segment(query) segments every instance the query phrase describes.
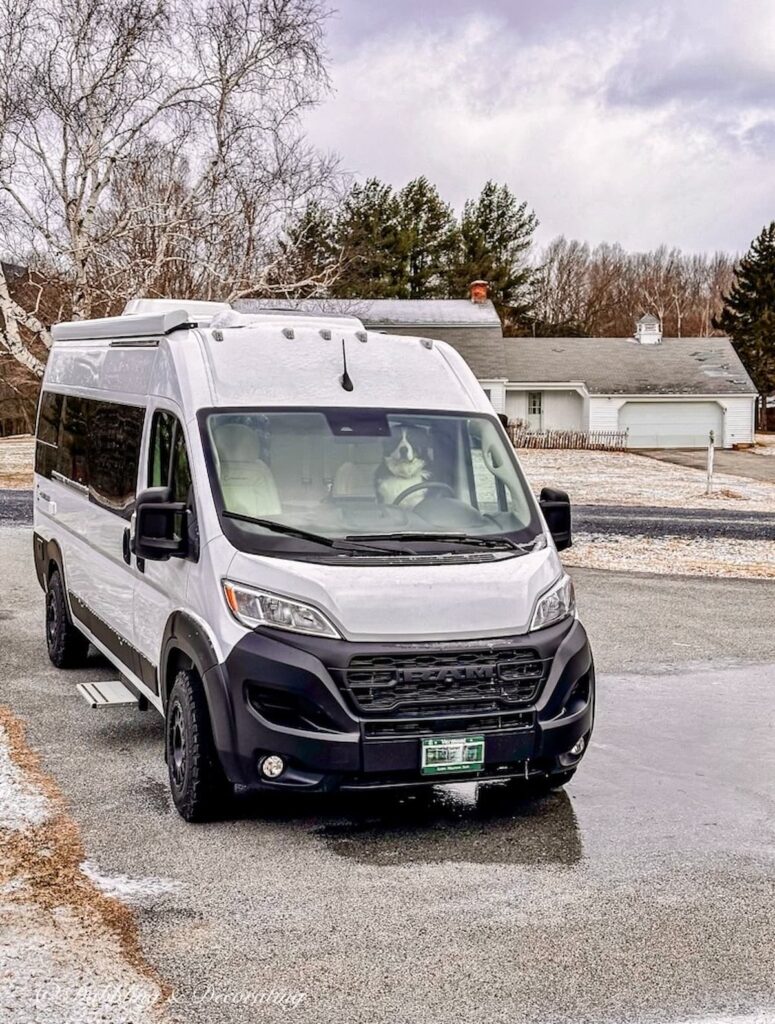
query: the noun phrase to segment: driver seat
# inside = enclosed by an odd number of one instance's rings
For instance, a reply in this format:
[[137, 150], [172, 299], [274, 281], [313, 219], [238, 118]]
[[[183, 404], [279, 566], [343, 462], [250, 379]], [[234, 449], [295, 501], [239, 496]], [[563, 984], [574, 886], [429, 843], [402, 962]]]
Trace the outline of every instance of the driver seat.
[[219, 464], [219, 478], [225, 506], [227, 510], [255, 518], [277, 516], [283, 511], [274, 477], [270, 468], [260, 457], [260, 442], [256, 432], [245, 424], [228, 423], [213, 428], [213, 440]]

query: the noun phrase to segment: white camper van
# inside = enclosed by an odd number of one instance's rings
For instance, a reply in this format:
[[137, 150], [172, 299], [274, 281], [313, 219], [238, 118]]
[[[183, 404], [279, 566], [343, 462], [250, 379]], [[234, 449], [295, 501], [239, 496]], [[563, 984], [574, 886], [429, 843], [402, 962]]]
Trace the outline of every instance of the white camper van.
[[188, 821], [217, 815], [233, 786], [283, 792], [410, 787], [447, 781], [519, 778], [525, 786], [562, 784], [572, 776], [587, 747], [593, 723], [594, 671], [590, 648], [556, 549], [570, 544], [570, 506], [564, 492], [546, 490], [534, 500], [501, 423], [469, 368], [452, 348], [438, 341], [366, 332], [358, 319], [277, 311], [243, 314], [219, 303], [137, 300], [121, 317], [56, 325], [39, 405], [34, 494], [34, 552], [38, 577], [46, 595], [46, 636], [51, 660], [59, 667], [82, 665], [90, 642], [116, 666], [120, 680], [78, 686], [92, 705], [135, 702], [156, 708], [166, 719], [166, 755], [174, 804]]

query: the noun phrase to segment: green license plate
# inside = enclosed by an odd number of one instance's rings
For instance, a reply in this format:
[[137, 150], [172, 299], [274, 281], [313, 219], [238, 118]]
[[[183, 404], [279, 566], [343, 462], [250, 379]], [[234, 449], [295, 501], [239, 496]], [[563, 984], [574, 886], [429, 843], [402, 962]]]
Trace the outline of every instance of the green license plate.
[[480, 735], [459, 737], [441, 737], [421, 740], [421, 775], [438, 775], [480, 771], [484, 765], [484, 736]]

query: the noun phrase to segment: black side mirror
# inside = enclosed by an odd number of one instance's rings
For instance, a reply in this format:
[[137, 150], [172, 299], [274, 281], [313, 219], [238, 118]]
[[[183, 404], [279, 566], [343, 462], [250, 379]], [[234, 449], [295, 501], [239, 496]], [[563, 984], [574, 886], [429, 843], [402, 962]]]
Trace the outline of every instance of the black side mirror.
[[509, 418], [507, 414], [503, 413], [498, 413], [497, 416], [500, 422], [504, 428], [508, 431], [509, 423]]
[[188, 551], [187, 506], [185, 502], [171, 502], [171, 489], [167, 487], [153, 487], [142, 492], [137, 496], [135, 508], [135, 529], [132, 547], [134, 554], [139, 558], [154, 560], [166, 560], [172, 557], [186, 557]]
[[572, 545], [571, 506], [568, 494], [562, 490], [544, 487], [540, 494], [540, 506], [558, 551], [566, 549]]

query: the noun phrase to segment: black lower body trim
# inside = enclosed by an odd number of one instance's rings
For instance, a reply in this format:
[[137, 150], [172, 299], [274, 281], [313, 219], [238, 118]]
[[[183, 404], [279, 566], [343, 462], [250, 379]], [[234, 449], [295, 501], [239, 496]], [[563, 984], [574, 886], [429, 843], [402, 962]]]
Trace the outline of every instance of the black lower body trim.
[[69, 601], [73, 616], [119, 661], [148, 687], [155, 694], [159, 693], [157, 668], [145, 656], [118, 634], [118, 632], [94, 612], [73, 591], [68, 591]]

